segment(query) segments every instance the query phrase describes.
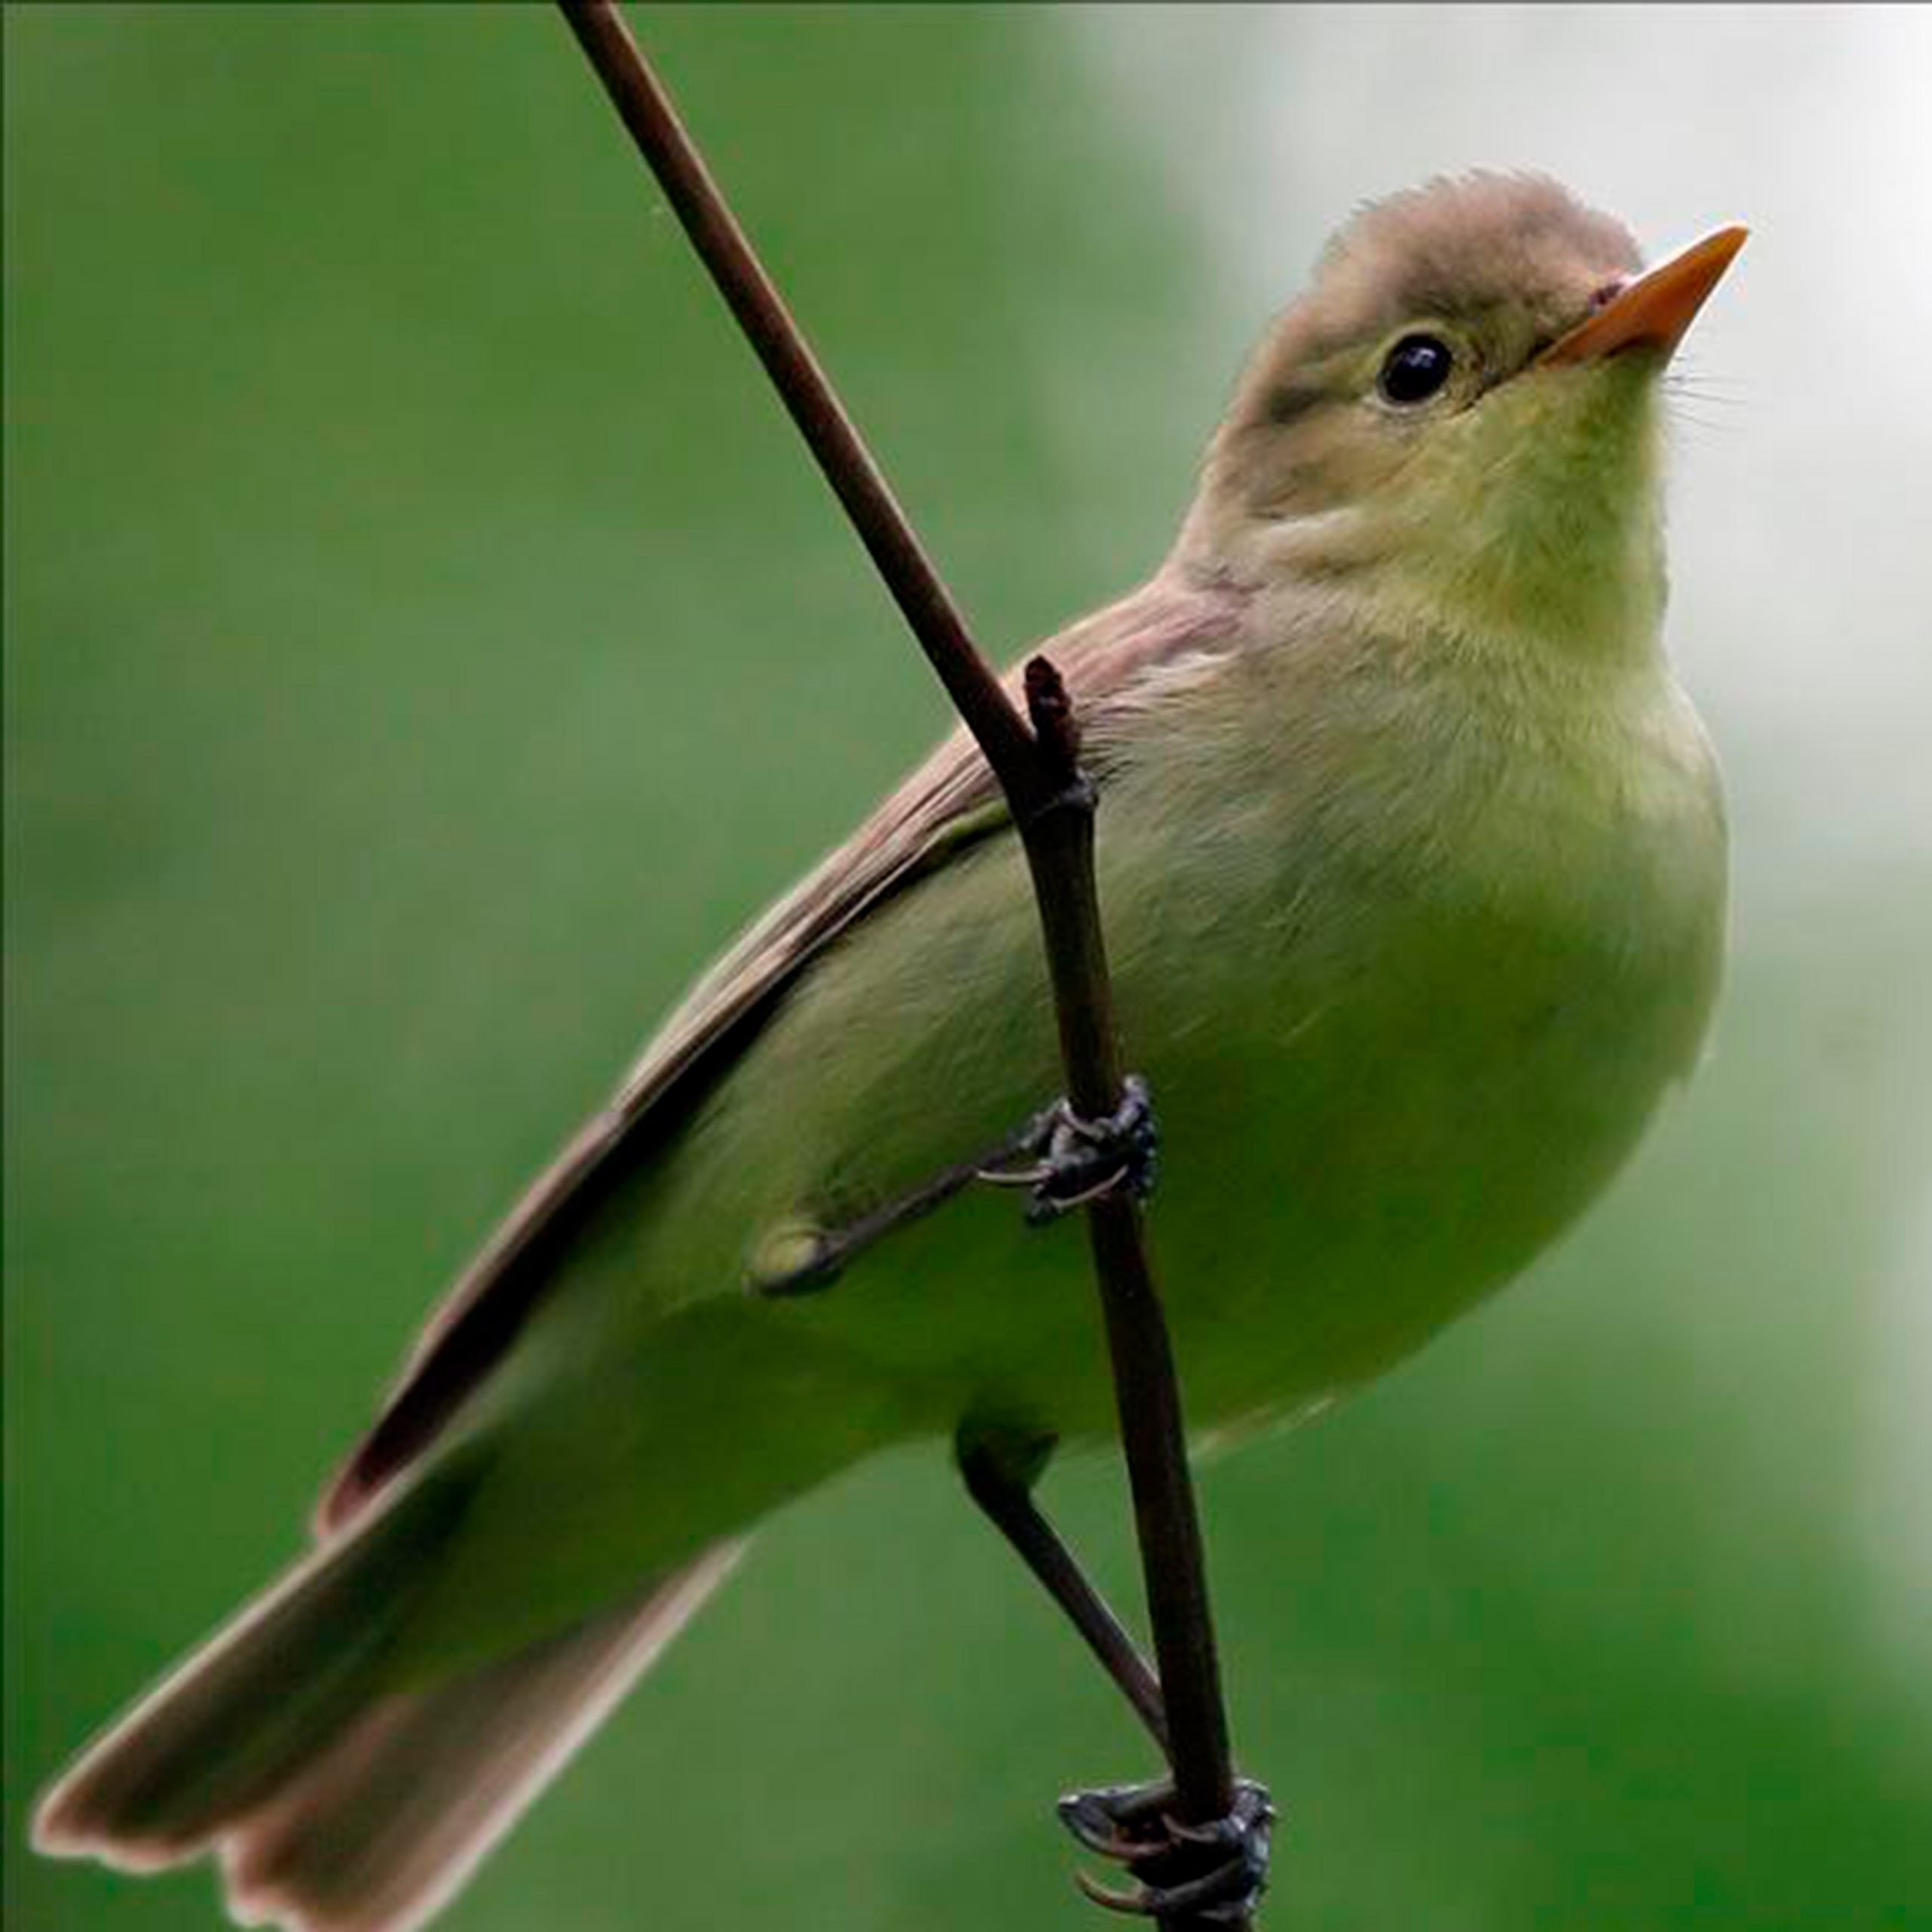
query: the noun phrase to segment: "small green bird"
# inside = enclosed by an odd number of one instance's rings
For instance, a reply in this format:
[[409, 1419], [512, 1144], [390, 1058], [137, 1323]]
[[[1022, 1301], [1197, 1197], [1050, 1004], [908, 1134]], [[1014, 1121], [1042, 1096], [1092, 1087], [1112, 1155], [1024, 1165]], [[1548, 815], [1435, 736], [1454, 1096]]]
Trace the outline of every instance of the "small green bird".
[[[1099, 871], [1123, 1035], [1159, 1107], [1165, 1164], [1150, 1221], [1192, 1421], [1203, 1427], [1306, 1411], [1378, 1374], [1522, 1269], [1599, 1192], [1699, 1053], [1721, 968], [1727, 838], [1712, 752], [1661, 651], [1660, 371], [1745, 237], [1727, 228], [1646, 275], [1626, 230], [1542, 177], [1446, 179], [1364, 208], [1340, 234], [1242, 377], [1172, 552], [1146, 584], [1041, 645], [1071, 689], [1100, 798]], [[403, 1932], [438, 1906], [721, 1581], [761, 1520], [863, 1457], [909, 1439], [954, 1435], [982, 1500], [1017, 1511], [1054, 1441], [1104, 1438], [1113, 1409], [1082, 1242], [1027, 1225], [998, 1189], [961, 1183], [1057, 1089], [1058, 1057], [1032, 900], [1019, 844], [977, 751], [958, 734], [700, 980], [617, 1094], [542, 1177], [463, 1278], [321, 1507], [313, 1552], [91, 1747], [41, 1802], [38, 1847], [142, 1870], [216, 1852], [236, 1917], [320, 1932]]]

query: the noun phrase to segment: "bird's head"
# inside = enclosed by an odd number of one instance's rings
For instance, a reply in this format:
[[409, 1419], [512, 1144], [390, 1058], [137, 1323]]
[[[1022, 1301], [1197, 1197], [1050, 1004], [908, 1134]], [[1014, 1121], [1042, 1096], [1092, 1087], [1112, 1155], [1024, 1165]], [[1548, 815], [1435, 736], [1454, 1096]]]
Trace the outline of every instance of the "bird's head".
[[1195, 567], [1261, 584], [1281, 574], [1350, 587], [1393, 611], [1410, 604], [1456, 630], [1476, 634], [1574, 635], [1579, 648], [1654, 635], [1662, 604], [1657, 379], [1683, 332], [1745, 238], [1742, 228], [1725, 228], [1646, 275], [1628, 231], [1545, 177], [1481, 174], [1432, 183], [1367, 207], [1328, 244], [1309, 291], [1283, 315], [1254, 357], [1207, 458], [1201, 493], [1182, 537], [1181, 558]]

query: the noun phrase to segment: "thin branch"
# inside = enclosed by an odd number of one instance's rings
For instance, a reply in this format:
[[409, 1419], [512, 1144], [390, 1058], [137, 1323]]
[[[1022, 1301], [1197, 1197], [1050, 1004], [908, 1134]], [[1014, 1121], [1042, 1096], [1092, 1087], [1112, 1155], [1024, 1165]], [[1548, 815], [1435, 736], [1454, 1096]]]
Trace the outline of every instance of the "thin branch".
[[[1078, 771], [1077, 726], [1066, 691], [1052, 665], [1037, 657], [1026, 668], [1029, 721], [1022, 718], [986, 660], [820, 368], [754, 253], [612, 0], [558, 0], [569, 25], [777, 389], [921, 647], [1003, 786], [1026, 851], [1041, 921], [1071, 1103], [1085, 1118], [1110, 1116], [1122, 1102], [1123, 1083], [1094, 868], [1094, 795]], [[1235, 1802], [1232, 1772], [1177, 1378], [1137, 1203], [1118, 1193], [1096, 1200], [1085, 1211], [1105, 1318], [1159, 1675], [1165, 1703], [1179, 1817], [1205, 1824], [1227, 1815]]]
[[[1188, 1466], [1180, 1396], [1168, 1333], [1148, 1259], [1140, 1207], [1130, 1195], [1121, 1192], [1101, 1197], [1086, 1209], [1135, 1513], [1156, 1663], [1165, 1702], [1179, 1813], [1185, 1822], [1204, 1823], [1226, 1816], [1234, 1803], [1232, 1769], [1199, 1527]], [[1094, 868], [1092, 793], [1079, 776], [1077, 723], [1057, 670], [1038, 656], [1027, 663], [1025, 689], [1049, 789], [1082, 804], [1040, 816], [1026, 842], [1051, 973], [1070, 1100], [1078, 1113], [1101, 1118], [1119, 1106], [1124, 1088]]]

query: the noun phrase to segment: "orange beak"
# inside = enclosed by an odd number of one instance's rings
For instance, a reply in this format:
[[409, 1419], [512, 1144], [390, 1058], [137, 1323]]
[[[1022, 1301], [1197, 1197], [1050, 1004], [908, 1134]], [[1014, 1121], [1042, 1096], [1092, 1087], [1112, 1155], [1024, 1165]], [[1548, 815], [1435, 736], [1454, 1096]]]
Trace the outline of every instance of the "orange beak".
[[1669, 355], [1748, 237], [1748, 229], [1732, 225], [1718, 230], [1619, 291], [1600, 309], [1560, 337], [1537, 359], [1540, 366], [1561, 365], [1601, 358], [1626, 348], [1642, 345]]

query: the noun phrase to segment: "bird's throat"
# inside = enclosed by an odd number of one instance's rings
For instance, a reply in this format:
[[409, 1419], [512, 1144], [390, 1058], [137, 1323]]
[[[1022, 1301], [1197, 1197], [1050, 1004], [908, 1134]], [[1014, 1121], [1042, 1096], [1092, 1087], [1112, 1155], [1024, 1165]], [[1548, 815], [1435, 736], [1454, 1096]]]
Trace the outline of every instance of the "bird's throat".
[[1427, 612], [1447, 630], [1489, 641], [1531, 640], [1583, 659], [1625, 660], [1656, 650], [1666, 595], [1660, 505], [1661, 451], [1654, 382], [1648, 370], [1612, 366], [1561, 376], [1537, 373], [1519, 379], [1468, 423], [1468, 433], [1420, 452], [1404, 488], [1367, 507], [1371, 520], [1384, 525], [1368, 542], [1379, 555], [1369, 574], [1377, 595]]
[[1258, 514], [1223, 498], [1198, 503], [1182, 537], [1187, 564], [1260, 590], [1321, 591], [1406, 635], [1447, 635], [1484, 652], [1561, 651], [1574, 662], [1629, 663], [1656, 653], [1666, 595], [1660, 507], [1661, 445], [1654, 371], [1623, 359], [1609, 365], [1525, 375], [1503, 385], [1479, 408], [1418, 441], [1409, 457], [1349, 496], [1300, 510], [1291, 502]]

